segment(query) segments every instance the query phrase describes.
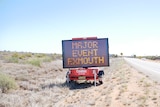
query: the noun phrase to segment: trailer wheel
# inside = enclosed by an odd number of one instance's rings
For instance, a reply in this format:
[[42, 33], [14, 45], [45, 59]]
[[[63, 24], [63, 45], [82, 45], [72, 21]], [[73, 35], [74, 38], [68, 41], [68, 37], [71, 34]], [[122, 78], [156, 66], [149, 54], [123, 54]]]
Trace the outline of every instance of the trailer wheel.
[[98, 73], [99, 78], [100, 77], [104, 75], [104, 71], [102, 70], [101, 69]]
[[103, 84], [103, 83], [102, 79], [104, 75], [104, 71], [102, 70], [101, 70], [98, 72], [99, 84]]
[[100, 84], [103, 84], [103, 81], [99, 81]]

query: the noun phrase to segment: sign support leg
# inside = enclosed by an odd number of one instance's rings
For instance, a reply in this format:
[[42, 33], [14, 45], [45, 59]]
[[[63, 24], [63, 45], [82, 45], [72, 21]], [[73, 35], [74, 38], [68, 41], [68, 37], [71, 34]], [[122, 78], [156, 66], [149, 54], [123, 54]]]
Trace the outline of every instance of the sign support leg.
[[94, 84], [96, 88], [96, 71], [94, 69], [93, 73], [94, 71]]

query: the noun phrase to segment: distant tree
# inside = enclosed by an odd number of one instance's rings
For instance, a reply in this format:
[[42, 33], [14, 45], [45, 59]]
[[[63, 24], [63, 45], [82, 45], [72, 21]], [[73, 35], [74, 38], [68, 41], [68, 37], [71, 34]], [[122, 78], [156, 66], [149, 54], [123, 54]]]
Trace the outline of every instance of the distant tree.
[[117, 54], [113, 54], [113, 55], [111, 56], [115, 58], [119, 56]]
[[121, 51], [120, 55], [123, 56], [123, 53]]

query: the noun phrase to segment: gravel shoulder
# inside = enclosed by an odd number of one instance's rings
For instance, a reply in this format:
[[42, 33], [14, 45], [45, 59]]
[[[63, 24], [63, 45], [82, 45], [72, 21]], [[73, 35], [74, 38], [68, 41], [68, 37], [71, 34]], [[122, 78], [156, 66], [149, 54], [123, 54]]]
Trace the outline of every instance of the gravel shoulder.
[[142, 72], [147, 75], [152, 79], [156, 81], [159, 81], [160, 83], [160, 63], [159, 63], [156, 61], [146, 60], [134, 58], [124, 58], [127, 63], [128, 63], [133, 67], [141, 72]]

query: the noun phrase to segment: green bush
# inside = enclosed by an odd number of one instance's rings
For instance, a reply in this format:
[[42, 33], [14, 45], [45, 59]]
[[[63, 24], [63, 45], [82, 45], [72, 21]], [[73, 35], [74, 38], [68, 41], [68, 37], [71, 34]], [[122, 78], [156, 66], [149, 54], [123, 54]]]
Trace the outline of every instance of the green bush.
[[2, 91], [2, 93], [4, 93], [11, 89], [16, 89], [17, 87], [15, 80], [8, 76], [8, 75], [1, 73], [0, 74], [0, 88]]
[[55, 60], [60, 59], [62, 59], [62, 55], [60, 54], [58, 54], [54, 53], [52, 58]]
[[32, 53], [25, 53], [25, 56], [28, 57], [32, 57]]
[[28, 62], [28, 63], [33, 65], [36, 66], [40, 67], [41, 65], [41, 60], [37, 58], [38, 59], [30, 59]]
[[16, 51], [15, 53], [13, 53], [12, 57], [17, 57], [18, 59], [19, 55]]
[[39, 53], [35, 55], [37, 58], [41, 58], [46, 56], [46, 55], [42, 53]]
[[10, 56], [12, 57], [5, 57], [5, 61], [8, 63], [18, 63], [19, 62], [19, 58], [18, 57], [14, 57]]
[[148, 56], [145, 58], [152, 60], [156, 60], [158, 58], [155, 56]]
[[52, 60], [52, 58], [48, 56], [45, 57], [41, 59], [43, 60], [41, 61], [46, 62], [51, 62]]
[[20, 54], [22, 55], [19, 55], [19, 59], [25, 59], [25, 55], [24, 54]]
[[9, 63], [18, 63], [19, 61], [19, 54], [18, 53], [14, 53], [10, 56], [5, 58], [6, 62]]

